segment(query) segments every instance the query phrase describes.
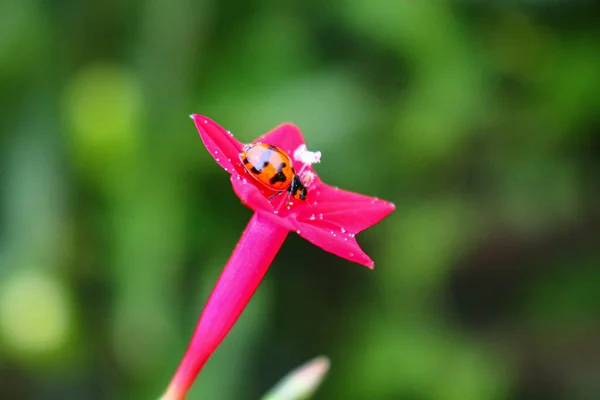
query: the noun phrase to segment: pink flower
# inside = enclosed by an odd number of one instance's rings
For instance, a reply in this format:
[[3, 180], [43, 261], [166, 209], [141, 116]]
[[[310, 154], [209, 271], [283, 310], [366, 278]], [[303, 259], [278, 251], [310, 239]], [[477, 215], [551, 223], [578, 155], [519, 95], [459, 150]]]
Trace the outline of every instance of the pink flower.
[[282, 149], [292, 158], [294, 169], [308, 190], [305, 201], [292, 198], [288, 205], [285, 193], [269, 200], [276, 192], [261, 183], [246, 169], [240, 159], [240, 155], [246, 146], [238, 141], [227, 131], [210, 119], [199, 115], [192, 116], [202, 140], [215, 161], [229, 173], [234, 191], [245, 205], [253, 209], [255, 213], [237, 245], [211, 295], [200, 318], [190, 346], [163, 399], [183, 399], [196, 376], [209, 357], [230, 330], [252, 296], [289, 232], [293, 231], [312, 243], [327, 251], [354, 262], [372, 268], [375, 264], [361, 249], [355, 239], [357, 233], [377, 223], [396, 208], [393, 204], [379, 199], [339, 189], [323, 183], [310, 164], [318, 161], [320, 154], [308, 152], [300, 130], [292, 124], [283, 124], [253, 142], [273, 145]]

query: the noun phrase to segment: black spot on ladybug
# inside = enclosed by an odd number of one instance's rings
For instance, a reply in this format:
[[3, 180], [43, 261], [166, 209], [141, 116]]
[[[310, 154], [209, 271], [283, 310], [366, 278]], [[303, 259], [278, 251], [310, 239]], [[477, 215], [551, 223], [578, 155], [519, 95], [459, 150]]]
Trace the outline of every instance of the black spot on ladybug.
[[285, 162], [278, 166], [278, 172], [272, 177], [271, 178], [269, 183], [274, 184], [278, 182], [285, 182], [287, 179], [286, 175], [282, 171], [286, 166]]

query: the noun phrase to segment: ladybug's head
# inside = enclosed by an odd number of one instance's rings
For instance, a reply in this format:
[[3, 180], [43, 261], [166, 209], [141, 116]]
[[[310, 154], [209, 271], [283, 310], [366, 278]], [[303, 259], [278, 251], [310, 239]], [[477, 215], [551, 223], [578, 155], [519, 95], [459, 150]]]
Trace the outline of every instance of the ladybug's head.
[[304, 201], [306, 200], [307, 193], [307, 189], [297, 175], [295, 175], [291, 187], [292, 196], [296, 199], [298, 199]]

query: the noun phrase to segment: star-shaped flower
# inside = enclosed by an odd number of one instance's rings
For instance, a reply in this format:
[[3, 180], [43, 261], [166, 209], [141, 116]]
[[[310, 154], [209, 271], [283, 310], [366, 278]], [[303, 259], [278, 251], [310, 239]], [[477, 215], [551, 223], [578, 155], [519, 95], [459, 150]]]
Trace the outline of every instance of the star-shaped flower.
[[302, 158], [302, 150], [307, 148], [299, 128], [291, 124], [282, 124], [263, 136], [255, 140], [252, 144], [263, 143], [273, 145], [282, 149], [293, 159], [295, 171], [300, 171], [312, 181], [307, 185], [308, 193], [305, 201], [295, 200], [287, 207], [281, 207], [281, 201], [277, 198], [269, 201], [268, 197], [276, 192], [267, 188], [254, 178], [244, 167], [238, 156], [246, 145], [237, 140], [223, 128], [208, 118], [194, 114], [193, 118], [202, 140], [212, 156], [230, 174], [233, 188], [243, 203], [255, 211], [264, 215], [288, 230], [294, 231], [307, 240], [325, 250], [344, 258], [372, 268], [375, 264], [361, 249], [355, 239], [355, 235], [370, 226], [374, 225], [394, 210], [395, 206], [387, 201], [343, 190], [328, 185], [321, 181], [311, 165], [304, 164]]
[[[210, 119], [200, 115], [191, 115], [204, 144], [217, 163], [228, 172], [235, 192], [244, 204], [251, 208], [255, 213], [239, 241], [211, 295], [200, 318], [191, 343], [162, 400], [183, 399], [203, 365], [227, 334], [249, 301], [288, 234], [292, 231], [325, 250], [341, 257], [372, 268], [374, 263], [362, 250], [356, 242], [355, 235], [370, 226], [374, 225], [395, 209], [393, 204], [379, 199], [343, 190], [323, 183], [311, 166], [320, 160], [320, 153], [309, 152], [299, 129], [291, 124], [283, 124], [248, 145], [239, 142], [227, 131]], [[260, 179], [261, 171], [249, 169], [244, 156], [252, 145], [269, 149], [282, 149], [279, 158], [293, 165], [293, 171], [301, 185], [306, 188], [306, 195], [303, 200], [274, 189]], [[259, 158], [261, 164], [257, 168], [267, 168], [270, 158]], [[277, 178], [285, 183], [292, 181], [292, 177], [284, 174]]]

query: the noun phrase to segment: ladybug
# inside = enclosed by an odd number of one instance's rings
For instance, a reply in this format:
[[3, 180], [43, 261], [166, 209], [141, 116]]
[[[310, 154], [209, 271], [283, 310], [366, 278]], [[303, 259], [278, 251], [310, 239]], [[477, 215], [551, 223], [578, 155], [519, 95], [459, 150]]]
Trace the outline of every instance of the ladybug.
[[278, 192], [268, 198], [269, 201], [275, 197], [286, 191], [288, 195], [288, 204], [290, 196], [303, 201], [306, 199], [307, 189], [294, 170], [292, 159], [283, 149], [269, 144], [251, 144], [244, 148], [243, 152], [239, 155], [246, 171], [250, 174], [263, 185]]

